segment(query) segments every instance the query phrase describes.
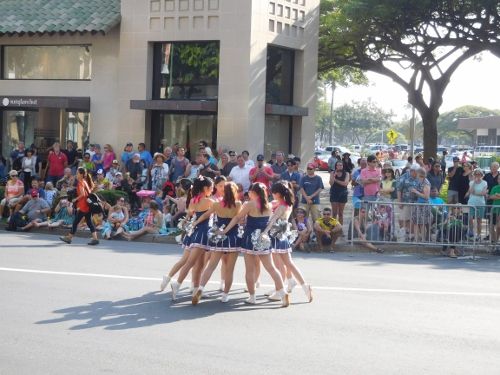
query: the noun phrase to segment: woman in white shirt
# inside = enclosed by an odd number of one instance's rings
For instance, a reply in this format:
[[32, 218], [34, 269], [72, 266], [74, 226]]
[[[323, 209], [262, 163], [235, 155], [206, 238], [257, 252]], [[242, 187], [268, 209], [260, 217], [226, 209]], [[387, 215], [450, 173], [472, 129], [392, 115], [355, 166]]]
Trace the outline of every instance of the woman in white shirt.
[[31, 187], [31, 182], [32, 178], [36, 176], [36, 156], [33, 156], [33, 150], [29, 149], [26, 152], [26, 156], [22, 160], [23, 183], [24, 183], [25, 191], [26, 193]]

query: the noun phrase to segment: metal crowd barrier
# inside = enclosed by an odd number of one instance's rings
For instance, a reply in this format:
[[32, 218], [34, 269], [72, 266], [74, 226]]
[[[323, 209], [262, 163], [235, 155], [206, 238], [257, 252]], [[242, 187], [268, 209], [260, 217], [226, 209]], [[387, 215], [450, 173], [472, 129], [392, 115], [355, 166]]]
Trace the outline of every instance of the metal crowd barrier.
[[[348, 240], [351, 245], [371, 243], [375, 245], [384, 244], [398, 244], [431, 247], [441, 247], [443, 253], [453, 247], [458, 255], [464, 255], [468, 253], [475, 259], [477, 250], [483, 250], [489, 252], [500, 249], [500, 242], [495, 241], [490, 232], [495, 221], [500, 219], [500, 212], [495, 211], [492, 206], [473, 206], [452, 204], [402, 203], [382, 199], [374, 201], [362, 201], [359, 209], [353, 209], [348, 231]], [[481, 230], [480, 234], [476, 228], [478, 220]], [[496, 210], [500, 210], [500, 206], [496, 206]]]

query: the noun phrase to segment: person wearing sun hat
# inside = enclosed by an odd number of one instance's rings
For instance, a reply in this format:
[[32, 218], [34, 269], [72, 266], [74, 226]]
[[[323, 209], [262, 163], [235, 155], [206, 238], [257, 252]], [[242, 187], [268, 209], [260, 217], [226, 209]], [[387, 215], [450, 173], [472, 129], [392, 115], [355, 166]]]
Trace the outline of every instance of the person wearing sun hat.
[[169, 173], [169, 169], [164, 153], [156, 152], [153, 157], [153, 161], [150, 172], [151, 188], [153, 190], [161, 190], [164, 184], [168, 179]]

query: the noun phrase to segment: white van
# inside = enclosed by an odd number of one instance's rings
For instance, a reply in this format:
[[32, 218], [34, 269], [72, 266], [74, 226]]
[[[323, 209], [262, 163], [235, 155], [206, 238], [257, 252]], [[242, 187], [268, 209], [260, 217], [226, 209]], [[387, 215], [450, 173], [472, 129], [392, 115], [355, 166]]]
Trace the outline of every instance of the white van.
[[492, 156], [496, 157], [500, 156], [500, 146], [479, 146], [474, 149], [474, 156], [475, 158], [480, 157], [492, 157]]

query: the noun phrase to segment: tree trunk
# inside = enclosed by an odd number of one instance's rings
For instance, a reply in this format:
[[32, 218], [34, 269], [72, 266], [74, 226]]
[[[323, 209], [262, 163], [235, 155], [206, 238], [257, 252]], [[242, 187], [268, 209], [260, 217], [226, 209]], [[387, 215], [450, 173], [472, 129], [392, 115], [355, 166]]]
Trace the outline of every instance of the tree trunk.
[[437, 147], [437, 120], [440, 114], [436, 111], [427, 110], [426, 113], [420, 113], [422, 117], [423, 131], [424, 162], [426, 161], [431, 157], [436, 159]]
[[333, 123], [333, 115], [334, 99], [334, 95], [336, 87], [335, 82], [331, 81], [331, 93], [330, 110], [329, 129], [330, 133], [329, 138], [329, 145], [333, 145], [334, 130]]

